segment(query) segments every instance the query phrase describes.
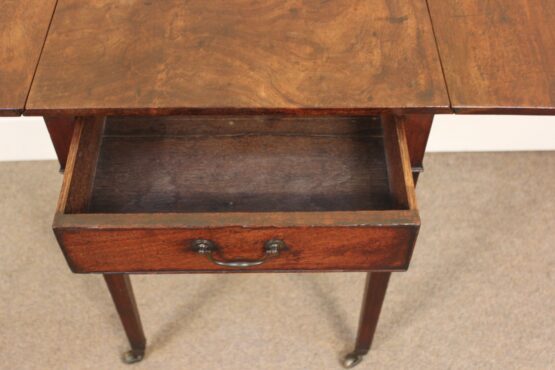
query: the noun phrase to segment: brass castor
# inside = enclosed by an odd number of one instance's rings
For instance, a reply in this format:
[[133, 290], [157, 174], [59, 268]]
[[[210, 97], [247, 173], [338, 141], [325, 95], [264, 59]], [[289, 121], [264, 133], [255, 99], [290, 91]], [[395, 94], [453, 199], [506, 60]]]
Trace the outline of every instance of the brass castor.
[[345, 356], [342, 363], [343, 367], [348, 369], [354, 367], [359, 364], [362, 360], [363, 359], [363, 355], [357, 354], [353, 352], [354, 353], [350, 353]]
[[134, 350], [130, 350], [126, 352], [125, 352], [122, 357], [123, 362], [127, 364], [131, 364], [139, 362], [144, 358], [144, 350], [140, 351]]

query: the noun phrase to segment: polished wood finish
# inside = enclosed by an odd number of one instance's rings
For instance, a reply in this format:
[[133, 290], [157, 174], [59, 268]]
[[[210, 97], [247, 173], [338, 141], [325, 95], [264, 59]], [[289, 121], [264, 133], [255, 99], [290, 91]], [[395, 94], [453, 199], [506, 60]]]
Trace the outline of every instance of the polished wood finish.
[[[56, 231], [74, 272], [236, 272], [259, 271], [273, 272], [284, 271], [363, 271], [368, 270], [401, 271], [407, 269], [417, 233], [416, 220], [406, 219], [412, 225], [329, 227], [290, 227], [266, 228], [260, 227], [248, 229], [238, 226], [230, 227], [194, 229], [183, 227], [177, 228], [107, 229], [95, 227], [71, 229], [64, 225], [56, 226]], [[281, 238], [289, 247], [278, 256], [261, 265], [247, 268], [226, 268], [214, 264], [191, 249], [191, 243], [197, 239], [209, 239], [217, 245], [219, 258], [229, 260], [258, 260], [264, 255], [263, 247], [267, 241]]]
[[129, 276], [124, 274], [105, 274], [104, 278], [110, 293], [124, 329], [131, 347], [131, 352], [134, 357], [141, 358], [144, 354], [146, 346], [146, 340], [143, 329]]
[[382, 119], [383, 123], [384, 137], [384, 144], [388, 166], [388, 175], [389, 187], [394, 206], [403, 209], [416, 210], [416, 198], [414, 190], [414, 185], [407, 142], [404, 125], [404, 121], [392, 116], [384, 116]]
[[453, 108], [458, 113], [514, 113], [551, 114], [555, 113], [555, 2], [551, 0], [428, 0], [429, 6]]
[[92, 1], [60, 0], [27, 105], [27, 114], [141, 114], [145, 115], [220, 112], [346, 113], [351, 114], [389, 111], [448, 111], [449, 104], [426, 4], [424, 0], [354, 0], [334, 1], [272, 0], [255, 2], [246, 0], [188, 1], [173, 0], [155, 3], [134, 1], [120, 2], [116, 7], [111, 0]]
[[[285, 5], [275, 0], [256, 6], [243, 0], [208, 2], [198, 0], [186, 3], [174, 0], [155, 7], [143, 2], [128, 2], [114, 8], [108, 0], [93, 3], [74, 0], [60, 0], [47, 36], [56, 1], [4, 1], [0, 21], [0, 115], [19, 115], [23, 110], [37, 64], [40, 59], [28, 106], [28, 114], [64, 115], [87, 114], [124, 114], [231, 113], [344, 114], [446, 112], [450, 105], [441, 72], [425, 2], [414, 0], [383, 0], [313, 3], [292, 0]], [[428, 0], [429, 8], [453, 110], [459, 113], [515, 113], [550, 114], [555, 111], [553, 87], [555, 79], [555, 32], [551, 26], [555, 19], [555, 4], [548, 0], [500, 0], [488, 1]], [[41, 51], [46, 38], [46, 48], [41, 58]]]
[[[75, 132], [54, 227], [59, 241], [73, 270], [79, 272], [226, 271], [230, 270], [215, 265], [190, 249], [193, 239], [208, 239], [214, 241], [227, 259], [241, 258], [256, 259], [261, 257], [263, 244], [270, 239], [283, 239], [289, 247], [281, 256], [247, 271], [325, 270], [402, 270], [407, 268], [419, 226], [419, 219], [415, 206], [411, 172], [403, 126], [396, 120], [384, 117], [387, 124], [382, 133], [380, 120], [344, 119], [311, 119], [301, 123], [298, 118], [260, 118], [233, 121], [231, 132], [226, 132], [220, 122], [199, 118], [183, 121], [173, 118], [165, 125], [131, 124], [89, 119], [79, 119]], [[189, 163], [187, 156], [194, 156], [192, 162], [203, 160], [190, 151], [179, 152], [192, 138], [194, 142], [210, 141], [221, 136], [224, 141], [210, 147], [214, 152], [227, 145], [219, 155], [230, 163], [219, 163], [216, 156], [209, 162], [215, 162], [220, 172], [237, 160], [259, 171], [262, 177], [251, 171], [247, 180], [257, 182], [263, 191], [251, 190], [261, 199], [238, 207], [247, 212], [239, 213], [219, 204], [226, 189], [206, 187], [208, 193], [217, 194], [213, 198], [188, 188], [191, 177], [169, 179], [164, 172], [162, 160], [138, 167], [144, 171], [128, 173], [123, 169], [146, 156], [168, 160], [173, 156], [164, 154], [168, 146], [175, 157], [174, 172], [178, 171], [181, 162]], [[360, 203], [369, 209], [353, 211], [352, 204], [345, 209], [319, 195], [309, 202], [300, 195], [295, 198], [300, 206], [290, 203], [284, 213], [281, 208], [290, 193], [272, 202], [281, 187], [301, 191], [322, 187], [337, 197], [342, 197], [339, 183], [352, 192], [364, 186], [369, 190], [376, 186], [373, 181], [385, 183], [385, 189], [377, 192], [367, 191], [366, 197], [395, 198], [391, 204], [365, 200], [359, 193]], [[276, 177], [277, 187], [265, 180], [275, 175], [267, 170], [267, 162], [275, 166], [274, 154], [289, 166], [302, 165], [307, 177], [295, 188], [295, 179], [302, 173], [291, 173], [286, 183]], [[112, 188], [111, 192], [129, 200], [110, 206], [110, 202], [90, 201], [95, 196], [108, 197], [108, 190], [94, 193], [95, 183], [116, 183], [117, 174], [130, 180]], [[182, 186], [192, 193], [191, 198], [203, 197], [209, 208], [202, 208], [194, 201], [176, 201], [172, 210], [168, 201], [161, 208], [156, 201], [163, 203], [163, 192], [169, 192], [174, 197], [186, 195], [174, 192]], [[118, 142], [119, 152], [102, 142], [103, 135], [109, 138], [133, 138], [135, 142], [131, 149]], [[129, 207], [124, 205], [144, 192], [152, 191], [155, 195], [153, 203], [146, 202]], [[115, 159], [118, 170], [109, 174], [109, 181], [102, 178], [101, 163]], [[253, 165], [240, 155], [252, 145], [259, 153], [260, 163]], [[207, 120], [204, 135], [192, 137], [190, 131]], [[203, 180], [211, 170], [201, 167], [215, 165], [208, 162], [197, 168]], [[265, 145], [275, 145], [265, 138], [269, 136], [280, 144], [264, 155]], [[303, 164], [303, 157], [310, 152], [315, 169]], [[160, 143], [147, 152], [141, 144], [152, 141]], [[229, 152], [230, 138], [239, 142], [238, 150]], [[344, 161], [342, 169], [334, 175], [334, 170], [342, 167], [334, 162], [334, 155]], [[242, 179], [236, 179], [237, 186], [230, 184], [231, 189], [249, 185]], [[359, 175], [358, 171], [375, 173], [375, 179]], [[153, 181], [161, 184], [139, 185], [150, 176]], [[186, 140], [175, 147], [166, 140]], [[273, 209], [264, 204], [264, 197], [273, 205]], [[352, 166], [350, 161], [361, 162], [363, 166]], [[371, 144], [375, 140], [383, 140], [383, 145]], [[133, 186], [138, 185], [140, 191], [133, 193]], [[209, 151], [202, 151], [206, 156], [215, 155]], [[362, 157], [374, 155], [370, 162]], [[199, 143], [191, 149], [203, 148]], [[373, 146], [381, 150], [367, 151]], [[234, 133], [246, 130], [247, 135]], [[222, 123], [230, 125], [227, 117]], [[321, 175], [329, 169], [328, 177]], [[247, 146], [241, 142], [249, 139]], [[160, 208], [170, 213], [160, 213]]]
[[[86, 212], [88, 210], [97, 160], [99, 153], [101, 133], [104, 127], [104, 118], [92, 118], [79, 118], [76, 123], [68, 156], [67, 166], [71, 170], [65, 173], [60, 197], [57, 212], [78, 213]], [[78, 150], [81, 148], [87, 148], [87, 150]], [[74, 145], [75, 142], [79, 142], [79, 145]]]
[[66, 164], [75, 124], [75, 117], [44, 117], [44, 120], [60, 164], [60, 169], [64, 171]]
[[2, 0], [0, 4], [0, 116], [19, 116], [23, 110], [35, 71], [47, 33], [51, 18], [56, 4], [56, 0]]
[[367, 276], [364, 296], [363, 296], [361, 312], [355, 347], [354, 354], [359, 355], [366, 355], [370, 349], [378, 322], [390, 277], [391, 272], [369, 272]]
[[404, 126], [407, 139], [407, 144], [409, 152], [410, 160], [412, 166], [414, 181], [416, 184], [420, 173], [424, 171], [423, 161], [427, 144], [433, 121], [435, 115], [427, 114], [414, 114], [410, 115], [397, 116], [397, 119], [404, 121]]

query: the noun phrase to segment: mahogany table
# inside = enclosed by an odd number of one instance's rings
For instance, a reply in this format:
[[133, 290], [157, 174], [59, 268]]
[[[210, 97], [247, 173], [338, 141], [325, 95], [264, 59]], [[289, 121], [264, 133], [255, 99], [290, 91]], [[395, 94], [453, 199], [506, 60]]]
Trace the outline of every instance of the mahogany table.
[[43, 115], [65, 176], [54, 222], [54, 232], [73, 272], [103, 273], [132, 349], [123, 357], [128, 364], [143, 359], [146, 343], [129, 278], [130, 273], [184, 272], [369, 271], [355, 348], [342, 362], [347, 368], [357, 365], [370, 348], [391, 272], [407, 270], [420, 224], [414, 191], [435, 113], [555, 114], [555, 2], [548, 0], [351, 0], [339, 1], [296, 0], [132, 1], [106, 0], [0, 0], [0, 115]]

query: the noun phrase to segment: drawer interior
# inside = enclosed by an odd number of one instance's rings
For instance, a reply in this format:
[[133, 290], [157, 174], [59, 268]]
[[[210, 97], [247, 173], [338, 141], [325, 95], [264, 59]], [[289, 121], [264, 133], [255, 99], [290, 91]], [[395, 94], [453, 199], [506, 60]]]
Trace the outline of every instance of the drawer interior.
[[60, 212], [65, 213], [125, 214], [166, 213], [285, 212], [376, 211], [410, 209], [408, 183], [406, 178], [408, 159], [402, 157], [399, 133], [397, 124], [384, 125], [380, 117], [342, 117], [190, 116], [186, 117], [115, 117], [103, 119], [81, 119], [74, 134], [72, 173], [64, 192]]
[[85, 123], [80, 137], [82, 154], [76, 160], [86, 157], [88, 162], [77, 168], [87, 186], [69, 189], [80, 194], [82, 206], [65, 211], [68, 213], [262, 212], [315, 211], [346, 211], [402, 209], [403, 205], [394, 200], [390, 186], [391, 171], [397, 170], [387, 157], [382, 123], [379, 117], [218, 117], [195, 116], [191, 117], [129, 117], [107, 118], [105, 122]]

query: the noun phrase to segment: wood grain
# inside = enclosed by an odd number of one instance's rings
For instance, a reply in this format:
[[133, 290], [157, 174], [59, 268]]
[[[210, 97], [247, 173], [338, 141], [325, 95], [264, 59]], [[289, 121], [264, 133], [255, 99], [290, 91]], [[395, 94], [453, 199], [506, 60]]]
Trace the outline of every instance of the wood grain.
[[33, 77], [56, 3], [56, 0], [2, 0], [0, 4], [0, 116], [14, 116], [22, 113]]
[[61, 192], [57, 208], [58, 212], [76, 213], [85, 212], [89, 206], [94, 176], [96, 169], [97, 160], [99, 153], [100, 142], [105, 120], [103, 117], [82, 117], [77, 119], [67, 160], [68, 171], [64, 173], [64, 178]]
[[44, 117], [44, 120], [59, 161], [62, 172], [65, 168], [75, 124], [75, 117]]
[[[106, 229], [100, 228], [74, 229], [64, 228], [55, 230], [59, 241], [64, 249], [73, 272], [204, 272], [289, 271], [364, 271], [373, 270], [396, 271], [405, 270], [408, 266], [418, 230], [418, 225], [392, 227], [376, 225], [369, 227], [306, 227], [284, 228], [254, 228], [232, 227], [192, 229], [183, 227], [174, 229], [163, 228], [139, 229]], [[191, 249], [191, 242], [196, 239], [211, 239], [218, 247], [219, 258], [230, 260], [239, 259], [255, 260], [262, 257], [264, 243], [271, 239], [283, 239], [289, 248], [278, 256], [259, 266], [239, 269], [218, 266]]]
[[409, 209], [414, 210], [417, 208], [412, 171], [404, 126], [404, 121], [392, 116], [383, 116], [382, 122], [384, 133], [384, 144], [388, 169], [389, 188], [395, 203], [402, 209]]
[[397, 119], [404, 122], [404, 127], [407, 140], [407, 146], [409, 151], [409, 155], [413, 173], [414, 183], [416, 184], [420, 173], [424, 171], [423, 161], [427, 144], [433, 121], [435, 115], [429, 114], [415, 114], [409, 115], [398, 116]]
[[386, 293], [391, 273], [389, 272], [369, 272], [367, 275], [364, 295], [363, 297], [355, 348], [353, 353], [357, 355], [366, 355], [369, 351], [371, 347]]
[[551, 114], [555, 112], [555, 1], [548, 0], [428, 0], [453, 108], [458, 113], [514, 113]]
[[447, 111], [449, 105], [425, 0], [356, 0], [334, 1], [310, 0], [242, 0], [188, 1], [172, 0], [161, 2], [100, 0], [96, 1], [60, 0], [27, 106], [28, 114], [174, 114], [208, 112], [273, 112], [292, 113], [300, 111], [329, 112], [404, 110]]
[[146, 348], [146, 341], [139, 313], [129, 276], [124, 274], [105, 274], [104, 278], [119, 316], [123, 327], [131, 347], [132, 354], [135, 356], [143, 356]]
[[301, 118], [253, 117], [249, 119], [238, 117], [199, 117], [187, 118], [171, 117], [152, 120], [108, 119], [98, 162], [89, 212], [104, 213], [176, 212], [309, 211], [392, 209], [381, 126], [381, 121], [369, 118]]
[[130, 214], [74, 213], [63, 214], [61, 210], [56, 214], [53, 227], [57, 229], [154, 229], [189, 228], [193, 229], [235, 227], [254, 228], [332, 227], [366, 227], [383, 225], [398, 227], [414, 225], [420, 222], [417, 210], [383, 210], [381, 211], [344, 211], [322, 212], [261, 212], [179, 213], [134, 213]]

